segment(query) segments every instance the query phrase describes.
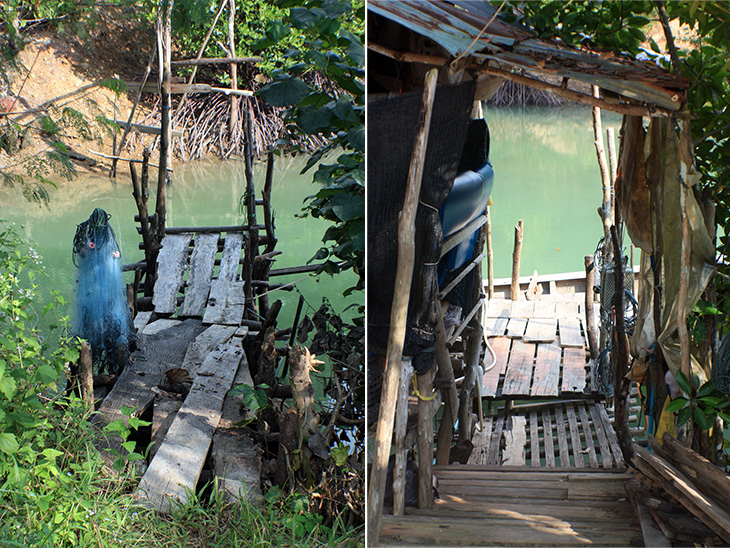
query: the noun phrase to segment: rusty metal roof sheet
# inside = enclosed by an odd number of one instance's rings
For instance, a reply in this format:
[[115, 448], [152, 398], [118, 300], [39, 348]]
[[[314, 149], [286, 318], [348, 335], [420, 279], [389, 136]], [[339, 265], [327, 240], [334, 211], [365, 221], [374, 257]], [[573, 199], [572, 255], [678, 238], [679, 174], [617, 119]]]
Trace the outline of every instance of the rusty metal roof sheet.
[[611, 54], [577, 49], [557, 41], [541, 39], [531, 30], [515, 24], [509, 24], [497, 17], [485, 28], [498, 9], [485, 0], [368, 0], [366, 8], [436, 42], [452, 56], [470, 55], [478, 61], [486, 62], [490, 60], [539, 73], [572, 78], [610, 90], [626, 97], [671, 110], [678, 110], [681, 106], [688, 83], [686, 78], [671, 74], [651, 62], [637, 61]]

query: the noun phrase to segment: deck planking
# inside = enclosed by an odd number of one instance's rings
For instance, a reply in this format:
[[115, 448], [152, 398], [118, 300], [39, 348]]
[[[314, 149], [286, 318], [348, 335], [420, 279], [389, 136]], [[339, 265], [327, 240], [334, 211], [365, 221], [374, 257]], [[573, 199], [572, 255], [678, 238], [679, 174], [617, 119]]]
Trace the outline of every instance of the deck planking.
[[163, 239], [157, 262], [157, 278], [155, 282], [152, 302], [156, 313], [161, 314], [170, 314], [174, 312], [178, 293], [183, 284], [183, 275], [187, 266], [187, 252], [193, 233], [169, 234]]
[[503, 396], [529, 396], [532, 379], [533, 365], [536, 348], [534, 344], [525, 343], [519, 340], [513, 340], [512, 346], [502, 391]]
[[184, 301], [178, 313], [179, 316], [202, 316], [210, 289], [214, 267], [215, 257], [218, 247], [219, 233], [200, 233], [195, 236], [193, 252], [190, 261], [190, 271]]

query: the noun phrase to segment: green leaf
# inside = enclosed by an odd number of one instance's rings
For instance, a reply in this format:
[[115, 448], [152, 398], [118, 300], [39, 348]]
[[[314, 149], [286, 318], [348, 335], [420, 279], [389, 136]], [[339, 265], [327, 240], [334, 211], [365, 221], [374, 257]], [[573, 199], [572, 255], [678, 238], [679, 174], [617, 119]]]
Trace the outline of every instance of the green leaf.
[[701, 386], [698, 390], [696, 396], [697, 398], [701, 398], [710, 394], [715, 390], [714, 382], [711, 380]]
[[677, 411], [683, 408], [687, 404], [688, 400], [683, 397], [677, 397], [669, 403], [665, 409], [666, 412], [672, 413]]
[[16, 382], [14, 378], [7, 376], [5, 376], [0, 379], [0, 390], [8, 400], [12, 399], [16, 392], [17, 388]]
[[709, 430], [712, 426], [714, 422], [714, 412], [709, 415], [704, 413], [699, 407], [695, 407], [693, 413], [696, 424], [704, 430]]
[[17, 452], [19, 448], [19, 444], [18, 443], [15, 435], [11, 433], [0, 433], [0, 452], [7, 454], [12, 454]]
[[293, 78], [287, 75], [280, 76], [274, 81], [268, 84], [257, 91], [256, 95], [261, 97], [272, 106], [279, 107], [286, 107], [295, 105], [310, 93], [310, 89], [303, 81], [298, 78]]
[[686, 423], [690, 418], [692, 413], [692, 409], [689, 405], [680, 410], [678, 414], [676, 423], [678, 427]]
[[691, 384], [683, 372], [677, 370], [675, 374], [675, 379], [678, 385], [683, 392], [688, 395], [692, 394]]
[[336, 466], [340, 467], [344, 466], [347, 462], [348, 456], [348, 449], [343, 443], [338, 443], [338, 445], [334, 447], [330, 450], [330, 456], [334, 461]]

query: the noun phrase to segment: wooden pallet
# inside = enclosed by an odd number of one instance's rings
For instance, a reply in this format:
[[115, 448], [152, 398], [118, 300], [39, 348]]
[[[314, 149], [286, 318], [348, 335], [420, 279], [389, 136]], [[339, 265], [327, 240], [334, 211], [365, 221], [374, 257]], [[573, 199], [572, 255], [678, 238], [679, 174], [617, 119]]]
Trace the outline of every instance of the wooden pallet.
[[434, 466], [434, 473], [438, 481], [439, 498], [430, 511], [407, 507], [405, 516], [383, 515], [380, 544], [394, 546], [416, 545], [473, 546], [577, 546], [584, 545], [607, 546], [643, 546], [642, 532], [634, 517], [631, 505], [626, 502], [625, 483], [632, 477], [625, 473], [616, 471], [564, 469], [554, 470], [523, 468], [513, 469], [466, 465]]
[[625, 468], [618, 441], [603, 404], [576, 401], [523, 406], [503, 415], [485, 418], [483, 430], [476, 433], [471, 441], [475, 445], [468, 464], [497, 466], [561, 467], [620, 469]]
[[[224, 236], [220, 233], [180, 233], [165, 235], [159, 255], [157, 267], [158, 276], [154, 286], [153, 300], [154, 312], [159, 315], [171, 315], [177, 312], [178, 317], [202, 317], [205, 324], [239, 325], [244, 312], [243, 289], [239, 265], [243, 250], [243, 235], [239, 232], [229, 232]], [[178, 308], [181, 297], [183, 301]]]

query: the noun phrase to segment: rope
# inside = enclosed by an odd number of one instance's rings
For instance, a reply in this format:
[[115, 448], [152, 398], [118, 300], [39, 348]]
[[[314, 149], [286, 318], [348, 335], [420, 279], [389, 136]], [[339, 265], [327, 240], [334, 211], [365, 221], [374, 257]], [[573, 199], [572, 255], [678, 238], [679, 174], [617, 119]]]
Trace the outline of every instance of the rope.
[[412, 382], [414, 390], [415, 393], [418, 398], [423, 401], [431, 401], [435, 398], [436, 394], [435, 393], [430, 396], [431, 397], [422, 396], [419, 391], [418, 389], [417, 382], [417, 375], [412, 376]]

